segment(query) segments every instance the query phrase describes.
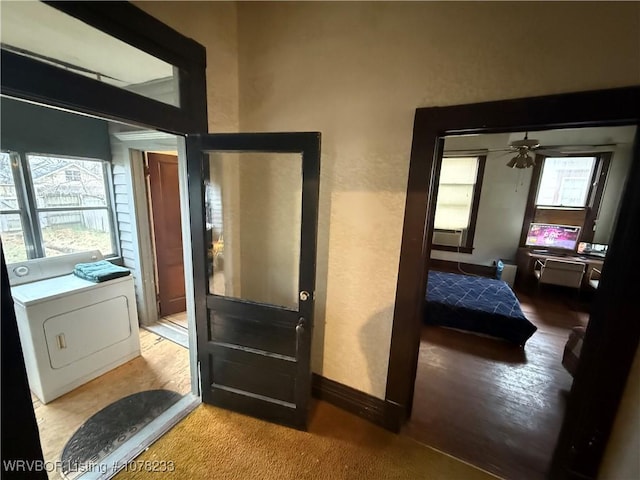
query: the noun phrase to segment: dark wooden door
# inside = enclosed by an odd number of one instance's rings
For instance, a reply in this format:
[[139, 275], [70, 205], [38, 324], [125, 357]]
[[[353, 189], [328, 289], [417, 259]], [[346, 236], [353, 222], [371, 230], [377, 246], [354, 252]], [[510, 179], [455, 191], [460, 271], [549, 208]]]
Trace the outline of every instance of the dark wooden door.
[[187, 136], [187, 143], [198, 353], [203, 401], [270, 421], [304, 429], [307, 423], [311, 376], [310, 361], [314, 303], [320, 150], [320, 133], [271, 133], [267, 134], [228, 134]]
[[158, 282], [159, 304], [159, 315], [163, 316], [186, 311], [185, 292], [183, 254], [177, 156], [157, 153], [147, 153], [151, 209], [156, 251], [156, 259]]

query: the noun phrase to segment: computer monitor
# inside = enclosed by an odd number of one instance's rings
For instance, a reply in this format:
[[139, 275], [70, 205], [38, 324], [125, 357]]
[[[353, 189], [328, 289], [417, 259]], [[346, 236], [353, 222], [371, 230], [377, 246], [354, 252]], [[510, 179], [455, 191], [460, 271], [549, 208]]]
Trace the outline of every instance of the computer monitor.
[[575, 251], [580, 234], [581, 227], [575, 226], [560, 225], [536, 223], [531, 223], [528, 232], [525, 245], [530, 246], [544, 248], [549, 248]]
[[601, 258], [605, 258], [608, 249], [608, 245], [583, 242], [578, 243], [577, 253], [579, 254]]

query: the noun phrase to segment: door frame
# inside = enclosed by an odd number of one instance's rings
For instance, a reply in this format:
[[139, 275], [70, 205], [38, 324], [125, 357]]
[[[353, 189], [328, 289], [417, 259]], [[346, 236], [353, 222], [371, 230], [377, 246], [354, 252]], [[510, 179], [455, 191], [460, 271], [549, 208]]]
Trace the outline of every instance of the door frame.
[[[178, 152], [185, 160], [184, 136], [188, 133], [205, 133], [208, 129], [206, 87], [206, 48], [190, 39], [128, 2], [44, 2], [49, 5], [105, 33], [171, 64], [178, 68], [180, 107], [165, 104], [101, 82], [5, 50], [1, 50], [0, 94], [15, 98], [101, 118], [129, 123], [178, 135]], [[28, 386], [24, 364], [17, 336], [7, 335], [2, 337], [3, 358], [2, 367], [2, 404], [16, 406], [12, 420], [24, 426], [21, 436], [1, 444], [10, 445], [17, 458], [28, 460], [43, 460], [36, 426], [32, 421], [33, 410], [30, 397], [12, 387], [13, 383]], [[10, 296], [2, 295], [3, 330], [17, 331], [16, 315], [4, 315], [5, 310], [14, 312]], [[199, 385], [197, 367], [194, 357], [197, 353], [196, 342], [190, 335], [190, 353], [192, 381]], [[129, 442], [130, 454], [150, 442], [150, 436], [145, 441]], [[186, 399], [181, 415], [186, 415], [199, 398]], [[186, 186], [186, 161], [181, 184]], [[9, 432], [3, 427], [2, 432], [3, 441]], [[185, 275], [191, 275], [185, 263]], [[7, 268], [2, 261], [3, 276]], [[175, 423], [177, 416], [166, 421]], [[195, 337], [195, 327], [190, 329]]]
[[191, 392], [195, 395], [200, 395], [199, 382], [199, 371], [197, 361], [197, 348], [193, 275], [187, 163], [184, 137], [156, 131], [134, 131], [113, 133], [118, 142], [119, 154], [127, 159], [129, 168], [127, 174], [130, 178], [130, 203], [133, 207], [131, 214], [136, 227], [136, 232], [140, 278], [137, 279], [142, 298], [140, 307], [144, 310], [142, 317], [146, 326], [160, 319], [156, 301], [155, 269], [152, 248], [150, 215], [147, 206], [147, 197], [144, 167], [144, 152], [150, 150], [168, 150], [172, 149], [177, 151], [179, 172], [180, 204], [182, 221], [183, 259], [185, 274], [186, 307], [188, 326], [187, 336], [190, 360]]
[[[386, 391], [386, 400], [398, 406], [396, 418], [392, 419], [398, 429], [410, 417], [420, 343], [420, 331], [427, 280], [426, 272], [430, 259], [433, 219], [445, 135], [500, 133], [517, 130], [528, 131], [567, 128], [630, 125], [638, 125], [640, 121], [640, 87], [630, 87], [444, 107], [420, 108], [416, 109], [409, 173]], [[549, 474], [550, 478], [596, 478], [640, 338], [640, 322], [631, 319], [640, 319], [640, 304], [634, 300], [633, 287], [638, 288], [640, 264], [640, 223], [631, 221], [640, 215], [640, 189], [630, 187], [640, 185], [639, 131], [636, 131], [634, 157], [621, 203], [606, 265], [595, 300], [578, 368], [568, 401], [567, 409]]]
[[137, 254], [139, 273], [139, 278], [135, 279], [138, 290], [143, 293], [138, 310], [142, 326], [151, 324], [158, 320], [158, 312], [156, 303], [154, 263], [151, 234], [151, 221], [147, 205], [147, 195], [145, 182], [144, 159], [144, 151], [151, 150], [172, 149], [177, 151], [178, 136], [155, 131], [146, 130], [140, 131], [110, 133], [115, 140], [112, 144], [112, 155], [119, 157], [125, 167], [129, 185], [129, 203], [133, 207], [131, 211], [132, 223], [136, 225], [134, 239], [138, 249]]

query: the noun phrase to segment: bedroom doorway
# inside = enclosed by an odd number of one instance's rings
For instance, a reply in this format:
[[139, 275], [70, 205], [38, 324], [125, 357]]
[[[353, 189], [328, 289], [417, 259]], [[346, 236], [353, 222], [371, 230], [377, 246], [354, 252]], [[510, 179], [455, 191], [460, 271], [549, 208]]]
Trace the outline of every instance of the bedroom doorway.
[[[432, 252], [432, 240], [438, 183], [442, 167], [441, 158], [447, 135], [504, 133], [509, 131], [538, 132], [560, 127], [570, 128], [625, 125], [638, 126], [638, 115], [628, 105], [639, 100], [640, 88], [628, 88], [449, 107], [417, 109], [408, 186], [412, 193], [407, 198], [391, 349], [386, 399], [405, 407], [406, 417], [415, 415], [414, 390], [419, 363], [420, 328], [427, 282], [426, 268], [416, 272], [415, 265], [429, 265]], [[624, 266], [638, 261], [638, 251], [623, 247], [638, 244], [639, 227], [630, 220], [640, 200], [633, 190], [625, 187], [620, 204], [619, 220], [615, 223], [607, 261], [594, 301], [577, 372], [566, 398], [566, 409], [550, 467], [543, 475], [565, 479], [569, 470], [594, 479], [602, 459], [614, 418], [638, 343], [639, 332], [637, 326], [622, 325], [623, 319], [639, 315], [638, 306], [631, 303], [632, 273]], [[640, 184], [640, 166], [635, 138], [632, 149], [632, 165], [626, 183]], [[503, 388], [511, 386], [500, 369], [484, 368], [483, 374], [497, 379], [496, 388]], [[465, 399], [465, 408], [470, 408], [470, 398], [477, 404], [487, 400], [473, 395]], [[452, 359], [438, 357], [438, 367], [445, 370]], [[545, 380], [531, 381], [527, 388], [535, 391]], [[496, 353], [490, 350], [483, 352], [486, 358]], [[524, 361], [516, 356], [511, 362], [516, 363]], [[465, 377], [457, 380], [462, 386]]]
[[[536, 168], [508, 168], [516, 153], [511, 145], [518, 144], [527, 132], [446, 136], [436, 208], [425, 317], [422, 329], [412, 418], [405, 429], [407, 435], [506, 478], [544, 479], [561, 426], [572, 381], [570, 370], [562, 364], [564, 346], [573, 328], [586, 328], [594, 289], [589, 286], [585, 266], [596, 262], [601, 270], [602, 258], [578, 254], [578, 241], [587, 240], [607, 245], [631, 159], [631, 148], [635, 127], [609, 127], [605, 128], [558, 129], [528, 133], [535, 143]], [[583, 264], [582, 288], [537, 284], [532, 262], [525, 262], [534, 248], [538, 251], [546, 245], [526, 246], [540, 239], [533, 235], [522, 244], [520, 232], [543, 220], [576, 225], [564, 227], [548, 224], [547, 230], [565, 229], [580, 233], [555, 245], [554, 258]], [[445, 244], [447, 228], [461, 230], [467, 250]], [[553, 189], [558, 203], [574, 202], [570, 209], [550, 204], [555, 197], [537, 195]], [[607, 172], [600, 175], [595, 160], [606, 155]], [[477, 184], [490, 185], [473, 204]], [[541, 197], [540, 206], [531, 213], [528, 199]], [[477, 158], [482, 158], [482, 169], [476, 168], [476, 175], [469, 175]], [[597, 219], [597, 228], [584, 228], [591, 215]], [[544, 238], [551, 255], [554, 237]], [[477, 398], [473, 408], [468, 408], [468, 398]], [[502, 281], [496, 279], [500, 260]], [[470, 179], [477, 181], [470, 187], [462, 183]], [[505, 276], [507, 265], [516, 271]], [[473, 235], [466, 234], [472, 221]]]

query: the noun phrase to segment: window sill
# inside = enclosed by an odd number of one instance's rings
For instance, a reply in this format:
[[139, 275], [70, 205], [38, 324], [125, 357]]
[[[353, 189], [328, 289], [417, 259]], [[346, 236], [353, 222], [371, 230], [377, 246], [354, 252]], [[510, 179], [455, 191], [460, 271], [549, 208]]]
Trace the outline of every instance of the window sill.
[[[28, 264], [33, 261], [44, 262], [51, 259], [59, 259], [66, 256], [71, 254], [61, 255], [50, 257], [41, 257], [23, 260], [16, 262], [8, 263], [7, 268], [9, 269], [16, 266]], [[103, 259], [120, 266], [124, 266], [124, 261], [123, 257], [114, 254], [110, 254], [103, 257]], [[76, 253], [84, 253], [82, 252], [73, 252]]]
[[469, 254], [473, 254], [473, 247], [463, 246], [457, 247], [459, 246], [440, 245], [436, 244], [432, 244], [432, 250], [436, 250], [454, 252]]

